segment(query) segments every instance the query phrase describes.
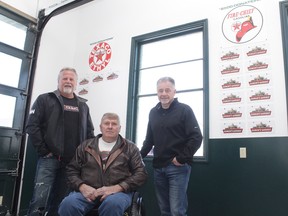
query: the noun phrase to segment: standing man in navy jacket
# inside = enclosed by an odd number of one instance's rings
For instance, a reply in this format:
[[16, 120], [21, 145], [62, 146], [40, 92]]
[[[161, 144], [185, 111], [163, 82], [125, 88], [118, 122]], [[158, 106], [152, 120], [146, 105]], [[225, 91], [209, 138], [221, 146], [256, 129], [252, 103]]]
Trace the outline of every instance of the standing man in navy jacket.
[[202, 135], [198, 123], [192, 110], [188, 105], [178, 102], [177, 98], [174, 98], [176, 92], [174, 79], [170, 77], [163, 77], [158, 80], [157, 85], [157, 94], [160, 102], [150, 111], [146, 137], [141, 150], [141, 154], [143, 158], [149, 153], [154, 145], [153, 153], [154, 153], [153, 163], [154, 173], [154, 180], [156, 195], [162, 216], [186, 216], [188, 206], [187, 191], [191, 170], [191, 165], [193, 160], [193, 156], [201, 145], [202, 141]]
[[28, 216], [45, 215], [57, 216], [58, 205], [68, 192], [66, 174], [66, 165], [72, 158], [78, 145], [85, 140], [94, 137], [94, 129], [90, 115], [89, 109], [85, 99], [79, 97], [74, 94], [74, 90], [76, 89], [78, 76], [75, 69], [66, 67], [60, 70], [58, 77], [58, 89], [53, 92], [46, 93], [38, 96], [31, 109], [26, 127], [26, 131], [29, 135], [29, 137], [39, 156], [36, 171], [34, 182], [34, 190], [33, 195], [28, 212]]

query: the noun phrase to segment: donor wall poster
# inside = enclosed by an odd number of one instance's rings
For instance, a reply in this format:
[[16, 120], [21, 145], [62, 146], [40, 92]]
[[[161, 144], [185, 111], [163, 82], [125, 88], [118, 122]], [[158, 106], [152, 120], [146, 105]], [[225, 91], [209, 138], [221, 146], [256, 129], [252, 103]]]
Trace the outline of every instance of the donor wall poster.
[[[280, 31], [280, 23], [279, 26], [272, 23], [279, 23], [280, 18], [276, 16], [277, 22], [270, 19], [274, 13], [271, 4], [263, 0], [254, 0], [241, 3], [234, 5], [227, 5], [220, 8], [219, 12], [221, 19], [218, 26], [219, 37], [221, 42], [218, 47], [218, 59], [213, 61], [213, 71], [209, 71], [215, 76], [214, 82], [211, 84], [215, 90], [213, 98], [218, 98], [210, 101], [210, 107], [214, 107], [214, 112], [210, 112], [210, 119], [211, 123], [210, 136], [215, 138], [236, 137], [256, 137], [279, 136], [287, 136], [287, 111], [283, 60], [282, 41], [275, 32]], [[275, 4], [275, 10], [279, 10], [278, 4]]]

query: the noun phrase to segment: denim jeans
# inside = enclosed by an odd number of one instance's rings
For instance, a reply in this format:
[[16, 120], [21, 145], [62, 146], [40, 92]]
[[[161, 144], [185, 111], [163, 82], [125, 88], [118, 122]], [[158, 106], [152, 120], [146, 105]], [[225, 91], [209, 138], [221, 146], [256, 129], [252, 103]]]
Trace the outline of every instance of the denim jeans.
[[156, 195], [161, 214], [161, 216], [187, 216], [188, 201], [187, 198], [187, 191], [191, 170], [191, 166], [187, 164], [180, 166], [176, 166], [171, 162], [167, 167], [159, 168], [154, 168], [154, 182]]
[[35, 176], [34, 185], [33, 197], [32, 197], [27, 215], [30, 216], [42, 216], [46, 215], [57, 216], [58, 206], [62, 199], [68, 194], [67, 179], [66, 180], [65, 164], [61, 161], [60, 161], [54, 156], [50, 156], [48, 157], [41, 157], [38, 159]]
[[105, 198], [101, 204], [99, 199], [97, 199], [93, 202], [89, 201], [79, 192], [71, 192], [68, 196], [64, 198], [59, 207], [59, 211], [58, 212], [60, 216], [81, 216], [85, 215], [92, 209], [96, 206], [100, 205], [98, 209], [99, 216], [123, 216], [126, 209], [131, 205], [132, 193], [125, 193], [121, 192], [109, 195]]

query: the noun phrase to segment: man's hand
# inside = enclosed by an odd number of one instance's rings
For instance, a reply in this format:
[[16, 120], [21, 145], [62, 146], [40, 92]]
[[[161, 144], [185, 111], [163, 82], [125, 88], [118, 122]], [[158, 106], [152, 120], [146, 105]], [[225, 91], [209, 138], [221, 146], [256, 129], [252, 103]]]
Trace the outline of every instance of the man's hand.
[[53, 155], [53, 153], [51, 152], [47, 154], [42, 158], [51, 158]]
[[183, 164], [179, 163], [176, 158], [175, 156], [172, 161], [172, 163], [176, 166], [183, 166]]
[[97, 198], [96, 197], [94, 194], [96, 191], [96, 189], [86, 184], [82, 184], [81, 186], [80, 184], [79, 190], [85, 198], [89, 201], [93, 201]]
[[108, 196], [111, 194], [117, 193], [118, 192], [122, 192], [123, 190], [123, 188], [119, 185], [116, 185], [112, 186], [104, 186], [95, 190], [94, 194], [95, 198], [100, 197], [100, 201], [102, 201]]

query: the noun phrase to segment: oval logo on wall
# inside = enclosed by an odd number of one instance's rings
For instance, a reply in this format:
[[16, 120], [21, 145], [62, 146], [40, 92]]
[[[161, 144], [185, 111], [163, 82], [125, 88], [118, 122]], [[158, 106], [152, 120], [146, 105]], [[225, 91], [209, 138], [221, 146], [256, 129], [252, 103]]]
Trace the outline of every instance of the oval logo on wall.
[[230, 42], [239, 44], [241, 43], [245, 43], [252, 40], [253, 39], [259, 34], [262, 28], [263, 22], [263, 17], [261, 13], [257, 8], [252, 6], [246, 5], [247, 6], [242, 6], [232, 9], [225, 17], [222, 24], [222, 32], [225, 38]]
[[97, 72], [102, 70], [109, 64], [111, 57], [112, 52], [111, 48], [109, 44], [105, 42], [101, 42], [95, 45], [90, 53], [89, 58], [89, 65], [92, 70]]

